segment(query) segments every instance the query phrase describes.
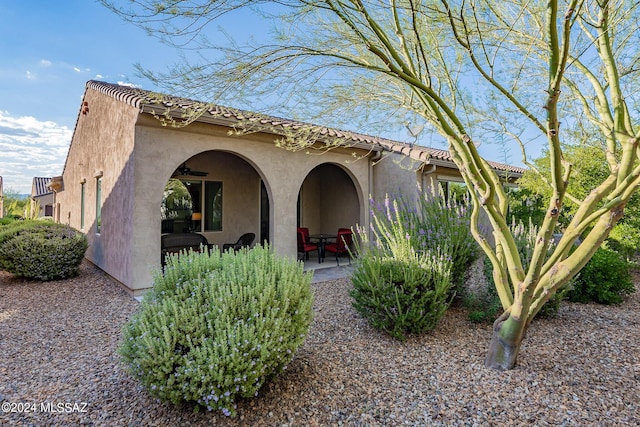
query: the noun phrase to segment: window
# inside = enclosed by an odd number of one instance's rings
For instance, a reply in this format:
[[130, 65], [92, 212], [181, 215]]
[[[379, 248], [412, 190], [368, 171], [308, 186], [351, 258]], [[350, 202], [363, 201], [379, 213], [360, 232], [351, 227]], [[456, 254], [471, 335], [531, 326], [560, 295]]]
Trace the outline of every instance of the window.
[[83, 229], [85, 228], [85, 198], [86, 182], [82, 182], [81, 185], [81, 197], [80, 204], [81, 202], [80, 219], [80, 228]]
[[465, 183], [455, 180], [443, 180], [439, 178], [439, 183], [441, 188], [442, 194], [447, 201], [451, 199], [456, 202], [465, 204], [469, 196], [468, 189]]
[[100, 235], [101, 229], [101, 219], [102, 197], [101, 192], [102, 194], [102, 176], [96, 178], [96, 233]]
[[204, 205], [205, 231], [222, 231], [222, 182], [212, 181], [205, 181], [205, 198]]
[[161, 207], [162, 233], [198, 232], [203, 231], [203, 223], [205, 231], [222, 231], [222, 182], [212, 181], [188, 180], [170, 179], [165, 186], [163, 199]]

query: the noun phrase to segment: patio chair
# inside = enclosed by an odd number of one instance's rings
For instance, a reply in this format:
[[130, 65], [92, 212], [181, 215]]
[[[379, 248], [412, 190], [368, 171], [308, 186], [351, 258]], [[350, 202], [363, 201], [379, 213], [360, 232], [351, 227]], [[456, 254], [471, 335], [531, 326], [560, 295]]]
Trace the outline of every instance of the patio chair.
[[305, 242], [309, 242], [309, 228], [305, 227], [298, 227], [297, 229], [298, 231], [302, 231], [304, 239]]
[[318, 244], [311, 243], [307, 240], [309, 239], [305, 237], [304, 231], [298, 228], [297, 233], [297, 239], [298, 253], [302, 253], [304, 259], [309, 260], [309, 252], [317, 251], [318, 255], [318, 263], [322, 262], [321, 261], [321, 256]]
[[349, 258], [349, 264], [351, 264], [351, 254], [350, 250], [352, 243], [352, 230], [345, 228], [339, 228], [337, 235], [336, 242], [325, 243], [324, 248], [325, 252], [331, 252], [335, 253], [336, 261], [339, 267], [339, 256], [342, 255], [347, 254]]
[[245, 247], [249, 247], [252, 245], [255, 238], [255, 233], [245, 233], [234, 243], [225, 243], [222, 248], [223, 252], [232, 249], [236, 252]]
[[161, 235], [161, 262], [163, 266], [166, 264], [166, 255], [179, 253], [184, 250], [190, 249], [194, 251], [201, 251], [201, 248], [208, 249], [209, 246], [208, 241], [204, 235], [197, 233], [171, 233]]

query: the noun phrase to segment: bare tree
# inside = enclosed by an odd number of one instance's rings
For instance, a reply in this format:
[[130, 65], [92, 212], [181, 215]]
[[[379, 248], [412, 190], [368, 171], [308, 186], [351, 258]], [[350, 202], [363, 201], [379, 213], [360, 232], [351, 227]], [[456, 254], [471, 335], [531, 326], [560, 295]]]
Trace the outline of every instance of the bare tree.
[[[640, 182], [637, 121], [639, 51], [638, 2], [599, 0], [510, 0], [499, 2], [488, 0], [443, 0], [205, 1], [175, 1], [133, 0], [130, 9], [111, 8], [171, 44], [200, 52], [215, 47], [218, 56], [208, 61], [204, 56], [160, 74], [144, 72], [149, 77], [168, 84], [167, 89], [203, 96], [273, 96], [273, 106], [285, 98], [293, 109], [311, 95], [321, 102], [322, 113], [352, 113], [371, 122], [379, 114], [421, 118], [446, 141], [468, 187], [473, 189], [473, 234], [493, 265], [494, 279], [505, 312], [497, 319], [485, 365], [497, 369], [514, 368], [519, 349], [530, 323], [546, 301], [582, 269], [624, 213], [624, 207]], [[519, 146], [527, 164], [527, 149], [543, 144], [549, 150], [551, 199], [539, 231], [530, 267], [525, 271], [506, 218], [508, 198], [496, 174], [475, 148], [480, 141], [511, 141]], [[581, 198], [566, 192], [573, 168], [563, 158], [561, 143], [570, 143], [560, 124], [567, 128], [597, 132], [610, 175]], [[217, 19], [246, 7], [277, 24], [273, 40], [239, 45], [230, 41], [215, 45], [205, 37], [205, 29]], [[566, 197], [579, 205], [557, 246], [547, 255], [554, 228]], [[477, 228], [481, 209], [489, 216], [495, 246]]]

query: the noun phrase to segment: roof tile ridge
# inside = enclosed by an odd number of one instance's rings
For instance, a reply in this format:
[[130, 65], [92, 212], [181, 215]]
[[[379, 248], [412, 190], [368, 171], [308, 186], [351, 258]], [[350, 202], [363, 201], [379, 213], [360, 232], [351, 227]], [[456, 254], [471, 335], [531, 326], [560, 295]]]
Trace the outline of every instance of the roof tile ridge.
[[[451, 154], [448, 150], [407, 143], [382, 137], [370, 135], [354, 131], [335, 128], [271, 115], [222, 105], [214, 103], [206, 103], [192, 99], [134, 87], [95, 80], [87, 81], [86, 87], [97, 91], [141, 110], [146, 105], [156, 105], [161, 101], [154, 99], [154, 95], [160, 96], [168, 102], [183, 108], [192, 103], [207, 104], [206, 113], [212, 116], [223, 116], [228, 118], [232, 117], [237, 120], [258, 120], [268, 125], [296, 129], [302, 127], [308, 127], [322, 134], [344, 139], [376, 145], [383, 149], [408, 155], [412, 152], [418, 152], [420, 157], [432, 157], [442, 160], [453, 161]], [[524, 174], [525, 168], [487, 160], [490, 165], [496, 169], [510, 171]]]

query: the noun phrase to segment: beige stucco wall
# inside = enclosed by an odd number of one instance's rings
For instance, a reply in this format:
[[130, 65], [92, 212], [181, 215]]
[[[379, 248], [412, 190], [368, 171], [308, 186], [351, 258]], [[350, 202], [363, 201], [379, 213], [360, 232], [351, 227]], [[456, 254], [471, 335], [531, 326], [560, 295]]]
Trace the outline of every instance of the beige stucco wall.
[[407, 195], [415, 195], [418, 188], [418, 176], [417, 171], [421, 165], [405, 156], [394, 153], [385, 153], [382, 159], [378, 161], [372, 166], [373, 182], [373, 186], [374, 190], [372, 194], [375, 201], [382, 201], [388, 195], [393, 198], [400, 194]]
[[[225, 162], [226, 173], [223, 168], [215, 172], [215, 166], [204, 157], [198, 157], [188, 164], [193, 169], [212, 171], [205, 179], [223, 180], [223, 232], [207, 234], [214, 243], [233, 242], [252, 225], [258, 236], [259, 224], [256, 220], [251, 224], [242, 223], [242, 217], [257, 218], [259, 205], [257, 198], [251, 207], [239, 208], [239, 200], [233, 202], [232, 198], [248, 200], [254, 200], [251, 194], [233, 194], [245, 186], [252, 192], [259, 192], [259, 178], [264, 180], [270, 200], [270, 241], [277, 254], [296, 258], [297, 248], [295, 232], [297, 213], [297, 197], [305, 178], [317, 166], [324, 163], [339, 164], [341, 168], [346, 169], [353, 182], [354, 193], [361, 208], [358, 219], [360, 223], [366, 222], [365, 195], [369, 192], [368, 181], [368, 165], [366, 161], [347, 163], [352, 158], [351, 151], [333, 150], [321, 156], [308, 155], [303, 152], [293, 152], [275, 148], [272, 135], [252, 135], [241, 137], [228, 136], [226, 128], [196, 122], [183, 129], [169, 129], [160, 127], [155, 119], [142, 115], [135, 129], [135, 169], [134, 192], [137, 196], [135, 201], [132, 221], [134, 246], [131, 263], [135, 266], [130, 286], [135, 292], [151, 286], [151, 270], [159, 267], [160, 235], [159, 231], [161, 227], [160, 208], [164, 186], [174, 170], [185, 161], [201, 153], [213, 150], [232, 153], [240, 158], [234, 160], [236, 167]], [[242, 183], [232, 176], [238, 172], [239, 164], [248, 180]], [[240, 210], [229, 210], [233, 205]], [[254, 171], [246, 169], [249, 164]], [[217, 157], [214, 151], [211, 158]]]
[[39, 209], [38, 213], [38, 217], [45, 217], [45, 209], [47, 205], [51, 205], [53, 208], [54, 200], [54, 193], [49, 193], [41, 196], [32, 196], [32, 207], [36, 207], [35, 206], [37, 202]]
[[[56, 196], [56, 200], [60, 207], [58, 214], [60, 222], [69, 224], [87, 234], [89, 241], [89, 247], [85, 257], [124, 284], [132, 283], [134, 259], [133, 235], [134, 169], [134, 125], [138, 115], [137, 109], [117, 101], [110, 97], [88, 90], [82, 100], [88, 104], [81, 109], [87, 113], [80, 112], [63, 173], [63, 188]], [[96, 176], [102, 172], [102, 227], [98, 235], [96, 228]], [[81, 228], [81, 184], [85, 181], [85, 227]]]
[[[181, 129], [162, 127], [153, 117], [110, 97], [88, 89], [83, 100], [87, 102], [87, 114], [80, 113], [63, 175], [64, 187], [55, 197], [60, 206], [60, 221], [80, 229], [80, 183], [85, 182], [85, 228], [90, 244], [86, 257], [137, 294], [152, 286], [152, 272], [160, 267], [161, 204], [165, 185], [177, 168], [186, 161], [191, 169], [209, 172], [204, 180], [223, 182], [223, 231], [204, 233], [210, 243], [219, 245], [234, 241], [244, 232], [260, 233], [260, 184], [263, 180], [269, 196], [269, 239], [274, 251], [283, 256], [296, 257], [297, 198], [302, 187], [303, 223], [315, 232], [331, 232], [340, 227], [361, 224], [368, 228], [369, 214], [368, 198], [371, 193], [379, 201], [387, 194], [415, 194], [419, 184], [430, 182], [420, 165], [398, 155], [389, 155], [374, 165], [366, 158], [353, 162], [353, 149], [335, 149], [321, 155], [309, 155], [304, 152], [293, 152], [274, 147], [274, 136], [266, 134], [229, 136], [227, 127], [195, 122]], [[95, 214], [96, 177], [102, 173], [102, 230], [96, 234]], [[327, 215], [322, 209], [341, 209], [340, 215]]]

